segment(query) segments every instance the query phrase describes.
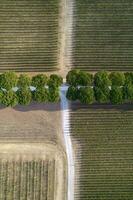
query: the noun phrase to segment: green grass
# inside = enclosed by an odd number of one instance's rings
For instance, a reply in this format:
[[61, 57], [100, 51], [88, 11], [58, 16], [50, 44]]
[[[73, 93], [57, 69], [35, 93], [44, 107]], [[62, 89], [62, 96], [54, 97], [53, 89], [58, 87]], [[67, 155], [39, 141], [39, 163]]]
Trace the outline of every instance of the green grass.
[[91, 109], [87, 109], [72, 110], [70, 122], [71, 122], [71, 130], [72, 140], [78, 142], [78, 144], [75, 148], [75, 156], [76, 154], [75, 167], [76, 171], [75, 176], [75, 200], [133, 200], [133, 111], [105, 110], [107, 109], [97, 110]]
[[0, 71], [6, 70], [27, 71], [48, 71], [55, 70], [58, 66], [58, 49], [59, 45], [58, 45], [59, 11], [59, 0], [48, 0], [50, 1], [44, 0], [22, 0], [24, 1], [19, 0], [15, 1], [16, 0], [0, 0]]
[[[55, 161], [54, 160], [49, 162], [50, 161], [44, 160], [46, 161], [40, 160], [25, 161], [19, 160], [21, 161], [16, 161], [0, 160], [0, 200], [5, 200], [3, 199], [10, 200], [45, 200], [50, 199], [52, 198], [48, 197], [49, 193], [52, 197], [54, 194], [53, 186], [48, 184], [51, 183], [54, 185], [54, 176], [55, 168], [54, 170], [55, 164], [54, 166]], [[49, 175], [50, 171], [51, 173], [49, 178]]]
[[73, 53], [72, 57], [73, 59], [72, 63], [73, 67], [85, 70], [90, 70], [94, 71], [103, 69], [108, 70], [113, 70], [132, 71], [133, 69], [133, 33], [132, 35], [133, 27], [133, 2], [130, 0], [125, 1], [119, 0], [118, 1], [114, 0], [107, 1], [105, 0], [98, 0], [94, 1], [90, 0], [76, 0], [74, 10], [74, 31], [73, 36], [74, 34], [73, 45]]

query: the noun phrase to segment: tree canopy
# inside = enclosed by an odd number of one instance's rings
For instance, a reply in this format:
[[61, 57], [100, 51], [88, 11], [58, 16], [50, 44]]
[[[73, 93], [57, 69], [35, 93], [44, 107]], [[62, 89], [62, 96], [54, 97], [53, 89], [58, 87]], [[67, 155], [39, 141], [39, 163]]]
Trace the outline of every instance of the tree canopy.
[[1, 89], [0, 91], [0, 105], [2, 103], [3, 95], [3, 91]]
[[31, 103], [32, 99], [32, 95], [30, 89], [26, 88], [22, 88], [18, 90], [17, 93], [18, 99], [18, 103], [21, 105], [29, 105]]
[[[94, 76], [90, 73], [83, 71], [74, 69], [74, 70], [69, 71], [66, 77], [66, 80], [69, 85], [68, 92], [67, 90], [66, 96], [70, 101], [74, 101], [78, 100], [82, 103], [90, 104], [96, 101], [100, 103], [106, 103], [110, 102], [113, 104], [121, 104], [125, 101], [126, 102], [133, 102], [133, 72], [125, 72], [127, 73], [119, 72], [113, 72], [109, 73], [106, 71], [101, 71], [97, 72]], [[60, 93], [59, 88], [63, 82], [63, 78], [59, 75], [53, 73], [49, 78], [44, 74], [39, 74], [32, 77], [32, 79], [26, 74], [22, 74], [19, 76], [14, 72], [6, 72], [0, 75], [0, 103], [6, 106], [14, 106], [18, 103], [22, 105], [27, 105], [33, 100], [40, 103], [40, 102], [44, 103], [49, 102], [59, 102], [60, 98]], [[29, 91], [33, 88], [29, 86], [34, 86], [36, 90]]]
[[41, 88], [37, 88], [33, 93], [33, 100], [39, 103], [48, 102], [49, 95], [48, 91], [49, 90], [43, 87], [39, 87]]
[[95, 99], [94, 95], [94, 91], [93, 88], [89, 87], [81, 87], [79, 90], [79, 91], [78, 95], [79, 93], [78, 98], [81, 103], [90, 104], [94, 103]]
[[87, 72], [81, 71], [80, 70], [78, 76], [77, 80], [77, 84], [80, 86], [91, 86], [93, 82], [93, 75]]
[[125, 83], [126, 85], [131, 84], [133, 85], [133, 72], [126, 72], [125, 75]]
[[49, 88], [48, 93], [49, 91], [48, 100], [48, 101], [52, 103], [56, 103], [59, 102], [60, 98], [59, 91], [58, 89]]
[[61, 85], [63, 82], [63, 78], [60, 76], [55, 74], [51, 74], [53, 75], [50, 75], [50, 77], [48, 81], [48, 86], [54, 88], [58, 88], [60, 85], [61, 87]]
[[78, 86], [78, 81], [77, 83], [78, 77], [80, 70], [72, 70], [70, 71], [69, 71], [66, 77], [66, 81], [69, 85], [74, 86]]
[[110, 100], [112, 104], [122, 104], [124, 102], [123, 93], [123, 88], [119, 87], [113, 86], [110, 92]]
[[101, 103], [105, 103], [109, 102], [110, 92], [109, 88], [107, 87], [105, 87], [102, 89], [98, 87], [95, 87], [94, 90], [95, 94], [95, 98], [97, 101], [97, 102]]
[[25, 88], [31, 86], [31, 78], [26, 74], [21, 74], [19, 77], [17, 85], [19, 88]]
[[94, 82], [95, 86], [104, 89], [102, 88], [107, 87], [111, 86], [111, 81], [110, 81], [108, 72], [104, 71], [100, 71], [96, 73], [94, 77]]
[[4, 89], [9, 90], [16, 86], [17, 84], [18, 78], [16, 73], [14, 72], [6, 72], [0, 75], [0, 87]]
[[88, 86], [92, 85], [93, 81], [93, 75], [87, 72], [86, 72], [79, 70], [72, 70], [70, 71], [69, 71], [66, 77], [66, 80], [69, 85], [74, 86]]
[[78, 91], [77, 87], [71, 86], [70, 86], [67, 91], [67, 92], [66, 96], [68, 100], [75, 101], [78, 99]]
[[48, 80], [48, 77], [44, 74], [39, 74], [37, 75], [32, 77], [32, 84], [31, 82], [32, 86], [33, 86], [37, 88], [43, 87], [47, 84]]
[[112, 84], [112, 86], [123, 86], [125, 82], [125, 77], [124, 73], [120, 72], [112, 72], [112, 74], [111, 72], [109, 76]]
[[18, 98], [15, 92], [11, 90], [7, 90], [9, 91], [3, 91], [3, 93], [1, 103], [6, 106], [8, 107], [9, 106], [13, 107], [17, 105], [18, 103]]
[[127, 84], [129, 85], [125, 85], [123, 89], [124, 96], [125, 100], [129, 101], [133, 101], [133, 84]]

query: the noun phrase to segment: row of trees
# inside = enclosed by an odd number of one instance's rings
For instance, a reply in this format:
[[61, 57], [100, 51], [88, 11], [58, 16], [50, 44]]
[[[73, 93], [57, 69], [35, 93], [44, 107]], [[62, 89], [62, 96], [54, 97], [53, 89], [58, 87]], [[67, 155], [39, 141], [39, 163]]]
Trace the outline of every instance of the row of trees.
[[109, 73], [105, 71], [102, 71], [98, 72], [93, 76], [92, 74], [78, 70], [73, 70], [68, 73], [68, 74], [66, 78], [67, 82], [70, 86], [67, 92], [67, 98], [70, 100], [74, 101], [78, 100], [82, 103], [85, 103], [90, 104], [96, 102], [103, 103], [107, 103], [111, 102], [113, 104], [121, 104], [125, 102], [132, 102], [133, 100], [133, 73], [131, 72], [124, 73], [120, 72], [115, 72]]
[[[17, 104], [24, 105], [29, 105], [32, 100], [40, 103], [45, 102], [58, 102], [60, 98], [59, 93], [59, 88], [63, 81], [62, 77], [61, 77], [57, 75], [53, 74], [49, 77], [48, 77], [44, 74], [39, 74], [31, 78], [26, 74], [22, 74], [19, 76], [14, 72], [6, 72], [0, 75], [0, 103], [6, 106], [16, 106]], [[31, 88], [32, 85], [32, 90]]]
[[108, 86], [106, 87], [113, 86], [124, 86], [126, 84], [133, 84], [133, 73], [131, 72], [125, 72], [127, 73], [119, 72], [112, 72], [110, 73], [106, 71], [100, 71], [94, 74], [94, 75], [90, 73], [84, 71], [78, 70], [73, 70], [69, 71], [66, 77], [66, 81], [69, 85], [74, 86], [92, 86], [101, 87]]
[[[93, 75], [93, 74], [78, 70], [72, 70], [67, 74], [66, 79], [67, 82], [70, 86], [67, 92], [67, 98], [72, 101], [78, 100], [82, 103], [90, 104], [95, 102], [104, 103], [120, 104], [126, 102], [133, 102], [133, 73], [131, 72], [124, 73], [120, 72], [111, 72], [111, 73], [104, 71], [100, 71]], [[59, 88], [63, 82], [63, 80], [61, 76], [53, 74], [48, 77], [44, 74], [39, 74], [32, 77], [32, 78], [25, 74], [18, 75], [14, 72], [6, 72], [0, 75], [0, 103], [6, 106], [14, 106], [18, 104], [23, 105], [28, 105], [32, 100], [40, 103], [43, 102], [58, 102], [60, 99], [59, 92]]]

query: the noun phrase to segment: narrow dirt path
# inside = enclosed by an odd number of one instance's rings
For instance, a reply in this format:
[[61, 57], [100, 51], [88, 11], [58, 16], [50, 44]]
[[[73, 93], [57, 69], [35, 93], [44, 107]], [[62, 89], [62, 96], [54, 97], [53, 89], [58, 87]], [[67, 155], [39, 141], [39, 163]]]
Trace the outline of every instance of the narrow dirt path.
[[59, 28], [60, 32], [59, 37], [60, 45], [59, 49], [60, 49], [59, 57], [60, 69], [59, 73], [65, 78], [66, 75], [71, 68], [72, 64], [72, 53], [73, 39], [73, 35], [74, 17], [73, 19], [74, 1], [76, 0], [61, 0], [60, 5], [60, 13]]
[[73, 152], [71, 138], [70, 133], [69, 112], [69, 105], [68, 101], [66, 97], [66, 92], [68, 88], [65, 84], [61, 87], [60, 93], [61, 99], [62, 118], [62, 122], [64, 137], [66, 148], [67, 157], [68, 167], [68, 189], [67, 200], [74, 200], [74, 173], [75, 175], [74, 163]]

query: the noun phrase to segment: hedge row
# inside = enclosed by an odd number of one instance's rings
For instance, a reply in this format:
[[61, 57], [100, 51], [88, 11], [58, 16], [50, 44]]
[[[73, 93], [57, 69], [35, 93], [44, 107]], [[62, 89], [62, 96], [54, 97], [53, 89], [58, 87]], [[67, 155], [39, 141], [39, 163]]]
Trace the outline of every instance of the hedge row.
[[82, 103], [90, 104], [96, 102], [100, 103], [104, 103], [121, 104], [125, 102], [133, 102], [133, 73], [131, 72], [121, 73], [123, 72], [112, 72], [110, 73], [106, 71], [101, 71], [97, 72], [94, 76], [93, 74], [78, 70], [71, 70], [67, 75], [66, 79], [67, 83], [71, 86], [68, 89], [67, 94], [67, 98], [72, 101], [74, 101], [78, 100]]
[[0, 75], [0, 104], [7, 106], [11, 106], [13, 107], [17, 105], [18, 104], [22, 105], [26, 105], [30, 104], [32, 100], [33, 100], [40, 103], [43, 102], [47, 103], [48, 102], [58, 102], [60, 98], [59, 92], [59, 88], [63, 81], [62, 77], [61, 77], [57, 75], [53, 74], [48, 77], [47, 76], [43, 74], [39, 74], [31, 78], [27, 75], [22, 73], [19, 77], [15, 72], [6, 72]]
[[[82, 103], [90, 104], [95, 102], [104, 103], [121, 104], [125, 102], [133, 102], [133, 73], [131, 72], [124, 73], [120, 72], [114, 72], [110, 73], [106, 71], [102, 71], [98, 72], [94, 75], [93, 74], [78, 70], [72, 70], [66, 75], [66, 80], [70, 87], [69, 87], [66, 95], [69, 100], [74, 101], [78, 100]], [[18, 104], [23, 105], [28, 105], [33, 100], [40, 103], [43, 102], [47, 103], [48, 102], [58, 102], [60, 99], [59, 88], [63, 82], [62, 77], [57, 75], [53, 74], [48, 77], [44, 74], [39, 74], [30, 78], [27, 74], [22, 74], [19, 76], [14, 72], [6, 72], [0, 75], [0, 104], [7, 106], [14, 106]]]

